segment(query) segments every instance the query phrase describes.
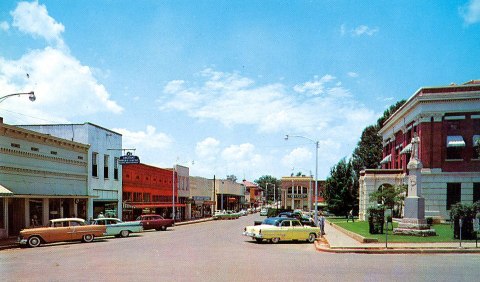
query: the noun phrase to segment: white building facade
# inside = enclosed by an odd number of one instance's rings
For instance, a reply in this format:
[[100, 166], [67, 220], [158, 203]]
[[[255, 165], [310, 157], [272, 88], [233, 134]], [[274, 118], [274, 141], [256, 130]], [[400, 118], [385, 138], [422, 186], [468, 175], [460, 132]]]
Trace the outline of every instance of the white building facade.
[[119, 160], [122, 155], [122, 135], [113, 131], [91, 123], [85, 123], [83, 124], [63, 124], [41, 125], [18, 125], [20, 127], [57, 137], [89, 145], [88, 158], [88, 193], [89, 197], [88, 201], [87, 218], [95, 218], [101, 213], [109, 216], [122, 218], [122, 177], [121, 168], [119, 168]]
[[5, 238], [9, 236], [17, 236], [20, 230], [27, 227], [47, 224], [50, 219], [65, 217], [87, 217], [87, 206], [90, 198], [87, 184], [88, 158], [89, 145], [63, 139], [10, 125], [4, 124], [0, 117], [0, 238]]

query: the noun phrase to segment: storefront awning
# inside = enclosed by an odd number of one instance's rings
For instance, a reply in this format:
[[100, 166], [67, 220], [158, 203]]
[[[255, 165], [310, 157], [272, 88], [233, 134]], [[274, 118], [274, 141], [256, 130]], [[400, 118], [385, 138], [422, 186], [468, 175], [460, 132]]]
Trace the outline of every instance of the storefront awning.
[[465, 141], [464, 141], [462, 136], [447, 136], [447, 147], [465, 147]]
[[[172, 203], [146, 203], [144, 204], [140, 203], [138, 204], [124, 204], [124, 206], [127, 205], [131, 208], [136, 209], [151, 208], [170, 207], [170, 208], [172, 207]], [[175, 203], [175, 207], [185, 207], [185, 204], [179, 203]]]
[[383, 159], [382, 160], [380, 163], [381, 164], [387, 163], [391, 161], [391, 154], [388, 155]]
[[407, 146], [400, 151], [400, 154], [410, 154], [412, 151], [412, 145], [410, 142]]
[[0, 185], [0, 196], [13, 196], [13, 192], [12, 192], [8, 189], [2, 185]]

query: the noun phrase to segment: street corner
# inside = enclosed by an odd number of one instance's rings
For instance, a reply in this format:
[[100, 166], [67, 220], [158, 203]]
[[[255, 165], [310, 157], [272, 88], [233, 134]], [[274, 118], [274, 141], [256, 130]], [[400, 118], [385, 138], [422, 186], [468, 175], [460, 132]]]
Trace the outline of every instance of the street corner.
[[317, 239], [314, 243], [317, 250], [317, 251], [328, 252], [332, 252], [332, 250], [328, 241], [324, 236], [322, 236], [318, 238]]

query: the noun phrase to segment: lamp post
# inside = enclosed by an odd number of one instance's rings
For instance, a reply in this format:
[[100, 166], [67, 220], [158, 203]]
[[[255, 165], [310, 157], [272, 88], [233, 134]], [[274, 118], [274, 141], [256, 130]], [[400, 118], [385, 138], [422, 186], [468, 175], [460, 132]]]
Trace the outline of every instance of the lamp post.
[[173, 166], [172, 175], [172, 218], [175, 222], [175, 177], [176, 165]]
[[33, 102], [34, 101], [36, 100], [36, 95], [35, 97], [34, 91], [30, 91], [32, 92], [18, 93], [9, 94], [1, 97], [0, 98], [0, 103], [7, 99], [8, 98], [13, 96], [28, 95], [29, 95], [29, 100]]
[[268, 184], [271, 184], [269, 183], [265, 183], [265, 197], [266, 205], [268, 205]]
[[314, 143], [315, 144], [316, 156], [315, 176], [315, 206], [314, 219], [315, 225], [318, 225], [318, 154], [319, 142], [318, 140], [316, 141], [307, 137], [299, 135], [286, 135], [284, 140], [288, 140], [290, 136], [291, 137], [296, 137], [306, 139]]

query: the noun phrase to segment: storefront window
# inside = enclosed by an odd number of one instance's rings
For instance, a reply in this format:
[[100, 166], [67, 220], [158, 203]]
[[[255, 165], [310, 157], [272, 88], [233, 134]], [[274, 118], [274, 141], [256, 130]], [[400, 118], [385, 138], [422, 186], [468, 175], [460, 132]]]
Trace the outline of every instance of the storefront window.
[[75, 199], [75, 200], [77, 203], [77, 209], [76, 216], [80, 218], [86, 219], [86, 212], [87, 200], [83, 199]]
[[60, 199], [49, 199], [49, 219], [53, 219], [60, 218]]
[[43, 225], [42, 219], [43, 209], [43, 200], [41, 199], [29, 199], [30, 219], [30, 225], [33, 226], [38, 226]]

